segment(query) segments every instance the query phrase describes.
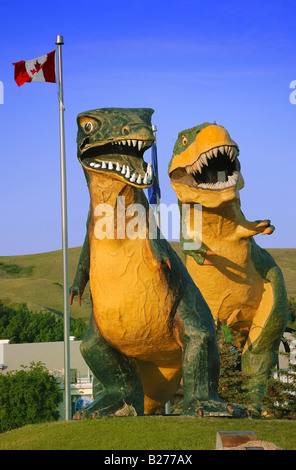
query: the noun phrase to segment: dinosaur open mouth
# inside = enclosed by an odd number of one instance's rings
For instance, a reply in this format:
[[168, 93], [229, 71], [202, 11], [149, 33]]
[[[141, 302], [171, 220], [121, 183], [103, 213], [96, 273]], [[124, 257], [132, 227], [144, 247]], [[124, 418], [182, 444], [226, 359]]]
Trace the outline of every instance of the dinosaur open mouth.
[[88, 138], [85, 138], [80, 147], [81, 154], [80, 158], [81, 162], [85, 168], [94, 171], [112, 174], [116, 178], [124, 181], [131, 185], [143, 188], [151, 186], [153, 182], [153, 171], [150, 163], [147, 164], [143, 159], [143, 154], [154, 142], [150, 140], [139, 140], [135, 139], [119, 140], [113, 140], [106, 144], [92, 146], [89, 142]]
[[238, 184], [240, 166], [237, 158], [239, 151], [237, 146], [229, 146], [225, 145], [225, 146], [216, 147], [200, 155], [198, 159], [191, 165], [186, 166], [186, 172], [193, 177], [195, 184], [192, 185], [202, 189], [213, 190], [220, 190], [227, 189]]

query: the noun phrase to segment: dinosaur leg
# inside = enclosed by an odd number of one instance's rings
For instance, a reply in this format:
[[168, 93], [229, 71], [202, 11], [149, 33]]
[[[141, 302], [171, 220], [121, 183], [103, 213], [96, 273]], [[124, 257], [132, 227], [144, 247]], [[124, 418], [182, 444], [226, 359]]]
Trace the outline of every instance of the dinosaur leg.
[[[113, 348], [103, 337], [96, 326], [91, 315], [90, 323], [85, 338], [81, 344], [81, 352], [85, 360], [95, 377], [94, 384], [96, 389], [94, 389], [94, 400], [92, 404], [82, 412], [78, 418], [97, 417], [115, 415], [121, 416], [143, 414], [144, 408], [144, 396], [141, 382], [136, 369], [136, 364], [129, 358]], [[98, 382], [103, 386], [102, 391], [98, 386]]]
[[251, 409], [255, 412], [259, 413], [263, 410], [260, 402], [267, 394], [267, 390], [268, 380], [271, 374], [272, 370], [276, 365], [280, 340], [285, 328], [287, 320], [287, 311], [284, 300], [277, 295], [272, 283], [264, 283], [264, 291], [260, 305], [253, 319], [252, 325], [242, 355], [242, 371], [249, 377], [248, 387], [253, 403]]
[[175, 318], [175, 333], [183, 343], [183, 353], [182, 368], [184, 397], [183, 414], [195, 416], [221, 416], [246, 417], [246, 411], [244, 407], [224, 402], [219, 397], [217, 393], [220, 367], [219, 352], [217, 343], [215, 325], [209, 309], [202, 296], [193, 294], [194, 290], [191, 290], [183, 301], [179, 305]]
[[169, 358], [166, 364], [149, 362], [147, 361], [137, 360], [137, 364], [144, 392], [144, 414], [150, 414], [156, 412], [159, 408], [169, 401], [176, 392], [180, 382], [182, 371], [181, 367], [182, 359], [182, 352], [180, 348], [173, 355], [174, 357]]

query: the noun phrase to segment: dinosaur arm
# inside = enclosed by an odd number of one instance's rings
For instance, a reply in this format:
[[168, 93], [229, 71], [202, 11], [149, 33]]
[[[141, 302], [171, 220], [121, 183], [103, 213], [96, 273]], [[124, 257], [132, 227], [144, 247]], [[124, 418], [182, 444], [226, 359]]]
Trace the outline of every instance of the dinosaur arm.
[[184, 238], [181, 231], [180, 240], [182, 247], [182, 251], [185, 255], [186, 256], [190, 256], [195, 260], [197, 264], [206, 266], [205, 265], [211, 266], [214, 264], [213, 263], [205, 257], [210, 256], [217, 255], [212, 251], [210, 250], [202, 244], [198, 247], [193, 239]]
[[78, 294], [78, 302], [81, 306], [81, 298], [82, 296], [88, 281], [89, 281], [90, 253], [89, 244], [89, 235], [88, 230], [90, 218], [90, 209], [89, 211], [87, 222], [87, 231], [84, 242], [81, 252], [79, 260], [75, 277], [72, 285], [69, 290], [70, 298], [70, 305], [72, 305], [74, 296]]
[[272, 224], [271, 226], [270, 220], [266, 219], [262, 220], [256, 220], [253, 222], [248, 221], [244, 216], [244, 215], [240, 209], [239, 219], [238, 232], [237, 232], [240, 238], [248, 238], [254, 236], [258, 234], [265, 235], [269, 235], [273, 233], [275, 228]]

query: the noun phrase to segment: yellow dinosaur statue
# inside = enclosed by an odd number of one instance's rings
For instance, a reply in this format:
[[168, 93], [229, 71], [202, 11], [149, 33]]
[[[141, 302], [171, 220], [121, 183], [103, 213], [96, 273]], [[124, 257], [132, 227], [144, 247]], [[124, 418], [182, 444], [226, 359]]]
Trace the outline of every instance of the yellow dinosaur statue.
[[[152, 110], [144, 108], [104, 108], [82, 112], [78, 115], [77, 154], [86, 176], [90, 194], [90, 208], [85, 239], [73, 284], [70, 289], [70, 304], [76, 294], [79, 301], [89, 280], [92, 303], [92, 311], [88, 330], [81, 346], [81, 351], [94, 376], [94, 401], [76, 417], [83, 418], [116, 415], [137, 415], [153, 413], [176, 393], [182, 374], [184, 386], [184, 400], [183, 413], [192, 416], [246, 416], [245, 408], [222, 402], [217, 395], [219, 372], [219, 355], [214, 322], [208, 306], [186, 270], [185, 266], [166, 240], [160, 237], [150, 238], [149, 204], [143, 191], [154, 183], [151, 168], [143, 159], [143, 154], [152, 144], [154, 140], [151, 123]], [[142, 225], [143, 233], [128, 237], [127, 231], [137, 220], [130, 208], [143, 214]], [[102, 220], [106, 223], [103, 231]]]
[[[181, 213], [181, 226], [185, 228], [185, 236], [181, 237], [188, 271], [204, 297], [210, 308], [215, 321], [228, 325], [232, 334], [238, 336], [240, 346], [244, 347], [242, 357], [242, 369], [249, 377], [249, 388], [254, 402], [251, 408], [256, 413], [262, 412], [261, 399], [266, 395], [268, 378], [272, 368], [276, 365], [278, 347], [288, 319], [288, 311], [286, 289], [281, 271], [270, 254], [255, 243], [253, 236], [259, 233], [270, 234], [274, 229], [269, 220], [250, 222], [246, 220], [241, 210], [239, 191], [243, 188], [244, 184], [238, 159], [239, 148], [223, 126], [207, 123], [180, 132], [173, 151], [173, 156], [169, 165], [169, 174], [171, 182], [179, 201], [180, 210], [187, 203], [189, 210]], [[193, 221], [202, 219], [199, 225]]]

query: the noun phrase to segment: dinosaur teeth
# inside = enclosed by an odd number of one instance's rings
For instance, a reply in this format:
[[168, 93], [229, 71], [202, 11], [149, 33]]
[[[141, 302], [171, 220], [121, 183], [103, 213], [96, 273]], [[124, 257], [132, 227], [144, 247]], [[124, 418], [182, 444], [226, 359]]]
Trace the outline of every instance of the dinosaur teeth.
[[213, 157], [213, 153], [212, 149], [207, 152], [206, 153], [207, 158], [210, 159]]
[[[215, 183], [202, 183], [198, 184], [198, 188], [200, 188], [210, 190], [221, 190], [226, 189], [232, 187], [236, 185], [239, 179], [239, 173], [238, 171], [234, 171], [234, 173], [228, 177], [227, 181], [219, 181]], [[221, 179], [224, 177], [225, 179], [225, 173], [226, 172], [218, 172], [224, 174], [224, 176], [222, 175], [221, 174]]]
[[202, 167], [205, 165], [208, 166], [208, 161], [215, 157], [216, 159], [219, 155], [219, 151], [223, 156], [225, 154], [229, 156], [229, 159], [233, 162], [237, 157], [239, 153], [239, 150], [237, 146], [231, 146], [226, 145], [222, 146], [216, 147], [205, 152], [201, 154], [197, 160], [191, 165], [187, 165], [185, 168], [188, 174], [192, 173], [195, 174], [198, 170], [201, 175], [202, 171]]
[[152, 167], [150, 163], [148, 163], [147, 167], [147, 171], [148, 177], [149, 175], [152, 179], [153, 171]]
[[217, 157], [218, 155], [218, 148], [217, 147], [213, 149], [212, 150], [214, 157]]
[[206, 154], [201, 154], [199, 158], [203, 164], [204, 163], [206, 165], [208, 165], [207, 158]]
[[147, 168], [145, 174], [141, 174], [134, 170], [131, 176], [131, 170], [129, 166], [125, 164], [122, 165], [122, 168], [118, 160], [116, 163], [111, 161], [107, 162], [103, 161], [99, 162], [93, 161], [89, 163], [90, 167], [94, 169], [100, 168], [105, 170], [109, 170], [119, 172], [124, 178], [128, 180], [132, 183], [136, 183], [139, 185], [146, 185], [151, 183], [153, 176], [153, 172], [152, 167], [150, 163], [147, 164]]
[[231, 149], [230, 158], [233, 162], [236, 159], [239, 153], [239, 149], [234, 146]]
[[149, 140], [146, 141], [134, 139], [126, 139], [128, 140], [122, 139], [124, 140], [115, 140], [111, 142], [111, 145], [121, 145], [125, 146], [126, 145], [134, 147], [137, 147], [139, 151], [143, 148], [148, 147], [150, 147], [153, 143], [153, 141], [149, 141]]

